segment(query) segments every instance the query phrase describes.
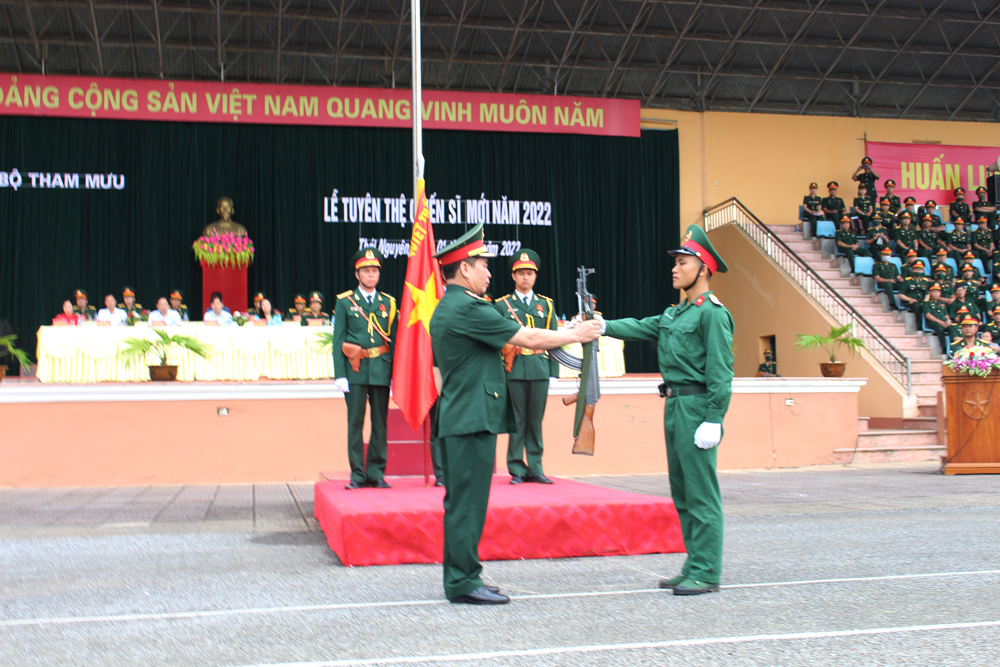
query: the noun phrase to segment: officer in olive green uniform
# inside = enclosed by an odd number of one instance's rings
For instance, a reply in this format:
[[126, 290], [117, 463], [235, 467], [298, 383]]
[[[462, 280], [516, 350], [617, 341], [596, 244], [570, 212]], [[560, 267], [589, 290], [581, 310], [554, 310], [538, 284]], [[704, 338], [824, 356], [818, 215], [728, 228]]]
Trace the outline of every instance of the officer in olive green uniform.
[[[309, 308], [305, 311], [300, 324], [308, 326], [310, 321], [318, 321], [323, 325], [327, 325], [331, 323], [331, 318], [329, 313], [323, 310], [324, 298], [323, 294], [317, 291], [313, 291], [309, 293]], [[334, 351], [336, 354], [337, 350], [335, 347]]]
[[871, 218], [875, 211], [872, 201], [866, 194], [866, 187], [860, 184], [858, 190], [858, 195], [853, 202], [854, 211], [857, 218], [858, 224], [854, 231], [863, 235], [870, 223]]
[[141, 313], [142, 309], [142, 305], [136, 302], [136, 296], [131, 287], [125, 286], [122, 293], [123, 299], [123, 303], [117, 305], [118, 308], [125, 310], [129, 323], [131, 324], [142, 319]]
[[983, 262], [984, 267], [990, 265], [994, 249], [993, 236], [993, 232], [987, 228], [988, 222], [986, 216], [980, 216], [977, 221], [977, 228], [971, 234], [972, 253]]
[[916, 219], [921, 219], [926, 215], [930, 215], [934, 222], [934, 226], [943, 226], [943, 222], [937, 207], [936, 201], [932, 200], [928, 200], [923, 207], [918, 207]]
[[867, 250], [861, 248], [856, 235], [850, 230], [851, 219], [845, 215], [840, 221], [840, 229], [836, 232], [835, 241], [838, 251], [846, 257], [849, 263], [849, 269], [852, 274], [855, 270], [855, 256], [871, 256]]
[[[351, 259], [359, 285], [337, 296], [333, 342], [335, 381], [345, 394], [348, 417], [348, 451], [352, 477], [347, 489], [366, 487], [391, 488], [384, 478], [387, 455], [387, 422], [389, 397], [392, 378], [392, 353], [397, 321], [397, 304], [392, 296], [376, 290], [384, 257], [377, 249], [365, 248], [358, 251]], [[358, 371], [354, 371], [342, 348], [345, 343], [359, 345], [363, 350]], [[363, 430], [367, 403], [371, 409], [371, 434], [366, 461], [364, 449]]]
[[861, 165], [856, 171], [852, 177], [852, 179], [858, 182], [859, 186], [865, 186], [867, 193], [867, 197], [870, 201], [873, 209], [878, 199], [876, 187], [876, 182], [879, 178], [878, 174], [872, 170], [872, 161], [870, 157], [865, 156], [862, 160]]
[[767, 347], [764, 351], [765, 362], [759, 365], [758, 370], [754, 377], [772, 377], [777, 376], [776, 364], [774, 361], [773, 351]]
[[945, 234], [945, 242], [950, 250], [949, 255], [959, 263], [963, 261], [964, 254], [970, 250], [969, 236], [964, 227], [965, 223], [961, 219], [954, 222], [954, 230]]
[[895, 215], [901, 210], [901, 205], [900, 198], [894, 194], [894, 189], [896, 185], [895, 181], [889, 178], [885, 183], [886, 192], [882, 199], [888, 199], [890, 203], [890, 212]]
[[889, 249], [891, 253], [890, 239], [890, 230], [883, 226], [883, 219], [880, 215], [872, 220], [872, 225], [868, 228], [866, 236], [866, 241], [868, 249], [872, 256], [877, 256], [881, 255], [883, 249]]
[[972, 213], [974, 218], [977, 219], [981, 216], [985, 216], [988, 221], [988, 225], [991, 229], [995, 229], [997, 224], [997, 216], [995, 206], [996, 205], [988, 201], [988, 192], [985, 187], [981, 186], [976, 189], [977, 200], [972, 205]]
[[971, 225], [973, 220], [971, 207], [963, 201], [966, 193], [965, 188], [957, 187], [953, 192], [956, 199], [949, 206], [949, 215], [952, 222], [958, 219], [965, 221], [967, 225]]
[[806, 220], [814, 223], [812, 228], [815, 232], [815, 224], [817, 220], [823, 218], [824, 214], [822, 210], [822, 199], [816, 194], [818, 187], [817, 183], [813, 182], [809, 184], [809, 194], [803, 198], [804, 215]]
[[979, 320], [975, 317], [971, 315], [966, 315], [963, 319], [959, 320], [959, 325], [961, 329], [961, 336], [955, 337], [951, 344], [950, 354], [953, 356], [967, 347], [980, 346], [990, 346], [987, 342], [978, 336], [978, 332], [980, 324]]
[[972, 300], [968, 297], [966, 284], [962, 282], [957, 282], [955, 288], [955, 299], [949, 307], [949, 315], [954, 322], [961, 320], [961, 316], [968, 314], [981, 320], [981, 308]]
[[899, 293], [899, 297], [904, 306], [912, 312], [919, 318], [922, 313], [922, 304], [927, 295], [927, 290], [930, 285], [930, 281], [924, 276], [923, 263], [921, 259], [913, 263], [913, 271], [914, 275], [903, 280], [903, 288]]
[[942, 292], [942, 286], [935, 281], [930, 287], [928, 296], [924, 303], [922, 308], [926, 324], [934, 331], [938, 338], [941, 346], [942, 354], [947, 354], [948, 330], [952, 325], [947, 304], [939, 300]]
[[[307, 303], [305, 297], [301, 294], [295, 294], [293, 301], [293, 306], [288, 311], [288, 319], [294, 321], [298, 321], [301, 325], [305, 326], [306, 305]], [[298, 320], [294, 319], [298, 316]]]
[[925, 276], [926, 266], [921, 259], [921, 263], [925, 268], [919, 271], [914, 271], [914, 265], [918, 259], [918, 255], [915, 251], [911, 250], [906, 253], [904, 262], [901, 269], [901, 274], [904, 279], [916, 276]]
[[491, 302], [483, 297], [491, 278], [485, 258], [492, 258], [484, 243], [483, 225], [479, 224], [436, 255], [448, 284], [443, 297], [434, 310], [430, 325], [434, 358], [442, 381], [438, 403], [438, 434], [441, 439], [441, 460], [445, 483], [443, 568], [445, 593], [450, 602], [473, 604], [504, 604], [510, 600], [494, 587], [487, 587], [481, 578], [482, 566], [478, 557], [478, 547], [485, 522], [496, 451], [496, 434], [508, 431], [511, 419], [504, 365], [500, 351], [506, 343], [540, 349], [549, 349], [573, 342], [587, 342], [599, 336], [598, 322], [586, 322], [569, 331], [556, 332], [538, 329], [525, 329], [512, 319], [502, 317]]
[[985, 326], [985, 330], [990, 331], [993, 337], [994, 343], [1000, 342], [1000, 305], [997, 305], [991, 312], [992, 321], [991, 321]]
[[889, 303], [892, 309], [898, 310], [897, 301], [895, 296], [898, 288], [902, 286], [903, 280], [895, 264], [891, 262], [892, 254], [890, 249], [887, 247], [882, 249], [878, 256], [882, 261], [876, 261], [872, 269], [872, 276], [876, 283], [876, 287], [885, 292], [888, 296]]
[[605, 335], [626, 340], [658, 340], [658, 362], [667, 391], [664, 420], [671, 494], [680, 519], [685, 546], [688, 556], [679, 576], [659, 582], [661, 587], [673, 589], [675, 595], [701, 594], [718, 590], [722, 567], [723, 521], [721, 498], [716, 472], [717, 446], [723, 435], [722, 425], [732, 394], [734, 322], [729, 312], [710, 291], [710, 277], [729, 268], [715, 250], [702, 228], [692, 224], [688, 229], [682, 248], [670, 252], [678, 261], [674, 269], [674, 286], [685, 291], [689, 297], [680, 304], [667, 308], [663, 314], [641, 319], [608, 320]]
[[[558, 363], [544, 351], [520, 348], [518, 355], [514, 357], [511, 370], [507, 375], [507, 390], [514, 413], [515, 431], [509, 438], [507, 461], [508, 472], [512, 476], [511, 484], [519, 484], [525, 481], [548, 484], [553, 482], [544, 475], [542, 461], [543, 454], [542, 423], [547, 401], [550, 378], [559, 377]], [[497, 299], [494, 305], [500, 315], [528, 328], [558, 329], [552, 299], [535, 293], [533, 288], [540, 261], [538, 254], [529, 249], [523, 249], [510, 257], [509, 265], [516, 287], [515, 291]]]
[[827, 219], [833, 221], [839, 221], [846, 213], [846, 207], [842, 198], [837, 196], [839, 185], [836, 181], [832, 181], [827, 184], [829, 196], [822, 200], [821, 206]]
[[175, 289], [170, 292], [169, 299], [171, 309], [177, 311], [180, 316], [181, 320], [185, 322], [189, 321], [188, 307], [183, 302], [184, 296], [181, 290]]
[[943, 254], [943, 257], [947, 257], [947, 251], [940, 247], [940, 242], [938, 234], [932, 228], [933, 219], [929, 216], [925, 216], [920, 223], [920, 227], [917, 231], [918, 250], [918, 254], [925, 258], [930, 258], [938, 255], [939, 251]]
[[916, 257], [917, 236], [917, 230], [912, 226], [910, 216], [904, 212], [898, 219], [899, 224], [893, 233], [893, 237], [896, 242], [896, 252], [899, 257], [906, 257], [911, 249]]
[[96, 320], [96, 310], [94, 306], [90, 306], [88, 302], [88, 295], [86, 291], [82, 289], [77, 289], [74, 294], [74, 298], [76, 304], [73, 308], [73, 312], [81, 317], [79, 319], [92, 321]]

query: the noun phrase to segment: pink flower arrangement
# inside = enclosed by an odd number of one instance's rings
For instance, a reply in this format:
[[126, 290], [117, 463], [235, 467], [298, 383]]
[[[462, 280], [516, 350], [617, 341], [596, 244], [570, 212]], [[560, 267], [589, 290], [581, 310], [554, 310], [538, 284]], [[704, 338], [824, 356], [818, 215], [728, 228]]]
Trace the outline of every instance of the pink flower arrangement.
[[254, 252], [253, 242], [246, 236], [238, 236], [231, 232], [220, 234], [214, 232], [208, 236], [202, 236], [193, 242], [192, 247], [198, 261], [212, 266], [216, 266], [240, 268], [253, 262]]
[[995, 368], [1000, 368], [1000, 356], [992, 348], [982, 345], [977, 345], [960, 350], [944, 364], [954, 371], [987, 378]]

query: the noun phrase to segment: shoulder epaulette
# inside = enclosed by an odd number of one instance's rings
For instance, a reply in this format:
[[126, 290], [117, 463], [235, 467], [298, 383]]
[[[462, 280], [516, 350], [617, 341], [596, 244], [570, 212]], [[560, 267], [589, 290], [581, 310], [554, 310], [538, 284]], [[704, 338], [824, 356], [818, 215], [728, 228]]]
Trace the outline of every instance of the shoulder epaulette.
[[345, 298], [353, 293], [353, 290], [347, 290], [337, 295], [337, 299], [341, 299]]
[[384, 292], [380, 292], [380, 294], [391, 301], [395, 301], [394, 297], [393, 296], [389, 294]]
[[495, 302], [498, 303], [510, 298], [511, 294], [507, 294], [503, 296], [496, 299]]
[[88, 305], [88, 310], [97, 312], [96, 311], [96, 309], [94, 306], [90, 305]]
[[482, 301], [489, 303], [491, 302], [490, 300], [482, 296], [477, 295], [472, 292], [468, 290], [465, 290], [465, 293], [471, 297], [477, 300]]
[[553, 300], [549, 297], [539, 294], [537, 296], [542, 299], [550, 303], [551, 304]]

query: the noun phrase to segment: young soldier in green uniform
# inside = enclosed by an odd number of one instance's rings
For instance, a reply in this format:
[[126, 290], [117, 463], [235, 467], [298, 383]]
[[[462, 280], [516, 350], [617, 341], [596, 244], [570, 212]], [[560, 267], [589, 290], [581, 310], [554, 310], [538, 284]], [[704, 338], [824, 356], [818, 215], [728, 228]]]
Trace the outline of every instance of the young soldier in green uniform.
[[916, 219], [921, 219], [926, 215], [931, 215], [934, 223], [932, 226], [941, 227], [943, 228], [944, 224], [938, 211], [936, 201], [932, 200], [928, 200], [924, 206], [918, 208]]
[[[925, 275], [925, 269], [918, 271], [914, 271], [914, 265], [918, 260], [918, 254], [912, 249], [908, 251], [903, 259], [905, 260], [900, 271], [901, 275], [904, 279], [912, 277]], [[923, 261], [921, 259], [921, 265], [923, 265]]]
[[902, 291], [898, 295], [901, 303], [919, 318], [922, 312], [922, 303], [927, 295], [927, 290], [929, 283], [923, 274], [923, 262], [919, 260], [913, 263], [913, 268], [915, 275], [904, 279]]
[[865, 156], [862, 160], [860, 167], [855, 172], [852, 176], [853, 180], [858, 182], [859, 186], [864, 185], [867, 191], [867, 196], [871, 203], [873, 209], [878, 198], [875, 183], [879, 179], [879, 175], [872, 170], [872, 161], [870, 157]]
[[993, 253], [995, 247], [993, 241], [993, 232], [987, 228], [988, 222], [986, 216], [982, 216], [977, 219], [977, 228], [972, 232], [971, 237], [972, 251], [982, 262], [985, 267], [991, 264]]
[[776, 364], [774, 361], [773, 352], [770, 348], [766, 348], [764, 351], [765, 362], [759, 365], [758, 370], [754, 377], [773, 377], [777, 376]]
[[883, 218], [880, 216], [873, 220], [872, 225], [868, 228], [866, 236], [867, 247], [872, 256], [877, 256], [881, 255], [882, 250], [887, 249], [891, 250], [890, 245], [889, 230], [883, 226]]
[[[515, 354], [510, 371], [506, 374], [508, 395], [514, 412], [515, 432], [510, 434], [507, 457], [507, 467], [513, 485], [529, 482], [552, 484], [551, 480], [544, 475], [542, 463], [543, 452], [542, 425], [550, 383], [559, 376], [558, 363], [544, 351], [527, 348], [515, 349]], [[510, 319], [527, 328], [557, 329], [557, 321], [552, 300], [533, 291], [540, 261], [538, 254], [529, 249], [523, 249], [511, 257], [509, 264], [516, 291], [496, 299], [495, 308], [506, 319]]]
[[818, 187], [817, 183], [813, 182], [809, 184], [809, 195], [805, 196], [803, 200], [804, 214], [806, 220], [811, 222], [813, 231], [815, 231], [815, 224], [817, 220], [823, 218], [824, 214], [822, 208], [822, 199], [816, 195]]
[[[309, 292], [309, 307], [304, 313], [301, 324], [308, 326], [310, 322], [316, 321], [321, 325], [327, 325], [331, 323], [330, 314], [323, 310], [324, 298], [323, 293], [316, 291]], [[334, 347], [334, 354], [336, 358], [337, 349]]]
[[971, 264], [964, 264], [960, 269], [961, 276], [956, 283], [956, 287], [959, 285], [966, 287], [965, 300], [976, 305], [981, 313], [985, 308], [985, 296], [980, 290], [981, 286], [979, 281], [975, 278], [976, 268]]
[[306, 313], [306, 298], [301, 294], [296, 294], [293, 299], [293, 304], [292, 308], [288, 309], [288, 319], [298, 322], [304, 326], [305, 322], [304, 320]]
[[986, 325], [985, 330], [990, 331], [992, 335], [994, 343], [1000, 342], [1000, 305], [996, 305], [990, 313], [993, 320]]
[[879, 210], [874, 213], [871, 223], [873, 225], [877, 219], [887, 230], [892, 228], [895, 226], [897, 218], [890, 210], [889, 201], [886, 197], [879, 201]]
[[854, 231], [859, 234], [864, 234], [870, 223], [871, 217], [874, 213], [874, 206], [871, 199], [866, 196], [866, 186], [862, 184], [858, 186], [858, 195], [853, 202], [854, 211], [857, 218], [857, 224]]
[[[972, 272], [971, 279], [980, 287], [986, 286], [986, 277], [979, 271], [974, 262], [976, 258], [975, 254], [970, 249], [962, 258], [960, 273], [965, 271], [967, 266]], [[967, 279], [964, 275], [962, 279]]]
[[930, 287], [928, 296], [924, 303], [922, 308], [926, 323], [934, 332], [938, 338], [941, 346], [942, 354], [947, 354], [948, 330], [953, 324], [948, 312], [948, 306], [940, 298], [942, 291], [940, 283], [935, 282]]
[[839, 185], [835, 180], [828, 183], [828, 190], [829, 196], [822, 200], [821, 206], [826, 218], [832, 221], [839, 221], [846, 213], [846, 207], [842, 198], [837, 196]]
[[988, 221], [988, 225], [991, 229], [995, 229], [997, 225], [997, 217], [995, 205], [987, 200], [988, 192], [985, 187], [981, 186], [976, 189], [977, 201], [973, 203], [972, 208], [973, 217], [977, 219], [982, 216], [986, 217]]
[[890, 206], [889, 208], [891, 213], [896, 214], [901, 210], [901, 205], [900, 198], [894, 194], [894, 189], [896, 186], [895, 180], [890, 179], [885, 182], [886, 194], [882, 197], [890, 201]]
[[892, 254], [891, 249], [884, 247], [876, 257], [881, 259], [881, 261], [876, 261], [872, 269], [872, 276], [876, 283], [877, 288], [885, 292], [888, 296], [890, 306], [894, 311], [899, 309], [895, 295], [897, 291], [902, 285], [904, 279], [901, 277], [897, 268], [891, 260]]
[[898, 221], [899, 225], [894, 231], [893, 235], [896, 242], [896, 251], [898, 256], [903, 257], [908, 256], [910, 251], [913, 251], [913, 256], [916, 257], [917, 239], [917, 232], [911, 224], [911, 217], [905, 212], [899, 216]]
[[941, 294], [938, 300], [949, 306], [954, 300], [954, 281], [950, 276], [950, 267], [944, 264], [940, 264], [934, 268], [934, 282], [941, 286]]
[[835, 242], [839, 250], [847, 259], [849, 263], [849, 269], [852, 274], [855, 270], [855, 256], [870, 256], [868, 251], [860, 248], [856, 235], [850, 230], [851, 220], [847, 215], [840, 219], [840, 227], [835, 236]]
[[496, 256], [487, 252], [484, 242], [482, 223], [436, 254], [448, 287], [434, 311], [430, 325], [434, 358], [440, 373], [441, 383], [438, 405], [438, 434], [441, 440], [441, 456], [445, 487], [443, 568], [445, 596], [453, 603], [480, 604], [505, 604], [510, 600], [496, 588], [484, 585], [478, 549], [486, 516], [496, 449], [496, 434], [508, 431], [509, 418], [506, 375], [500, 350], [507, 344], [534, 349], [551, 349], [575, 342], [586, 343], [600, 336], [600, 324], [592, 319], [564, 332], [522, 327], [515, 321], [501, 316], [490, 301], [483, 298], [491, 278], [487, 259]]
[[925, 216], [920, 223], [920, 228], [917, 232], [917, 244], [918, 254], [925, 258], [930, 258], [937, 255], [940, 251], [945, 258], [947, 255], [947, 251], [940, 247], [940, 241], [937, 233], [931, 229], [933, 220], [930, 216]]
[[188, 307], [183, 302], [184, 296], [181, 290], [175, 289], [169, 293], [170, 308], [178, 312], [183, 323], [189, 321]]
[[949, 206], [949, 215], [951, 223], [961, 218], [967, 225], [971, 225], [973, 220], [972, 215], [972, 211], [968, 204], [963, 201], [966, 193], [965, 188], [957, 187], [953, 192], [955, 199]]
[[981, 310], [977, 304], [968, 297], [967, 292], [967, 285], [962, 282], [957, 282], [955, 288], [955, 299], [949, 307], [949, 315], [955, 323], [961, 319], [960, 315], [969, 314], [981, 320]]
[[89, 305], [88, 300], [88, 295], [86, 291], [82, 289], [76, 289], [74, 296], [76, 304], [73, 308], [73, 312], [80, 316], [80, 320], [85, 320], [92, 321], [96, 320], [96, 311], [95, 307]]
[[954, 339], [951, 344], [951, 357], [967, 347], [980, 346], [984, 346], [989, 347], [990, 344], [978, 336], [979, 324], [979, 320], [971, 315], [967, 315], [958, 322], [961, 329], [961, 336]]
[[946, 261], [948, 253], [944, 248], [938, 248], [931, 259], [931, 268], [936, 280], [942, 280], [938, 275], [939, 271], [945, 271], [947, 282], [953, 282], [955, 278], [955, 272]]
[[125, 286], [122, 293], [123, 299], [123, 303], [117, 304], [117, 308], [125, 310], [129, 324], [133, 324], [143, 318], [141, 314], [142, 308], [141, 304], [136, 303], [136, 296], [131, 287]]
[[734, 324], [730, 313], [711, 292], [710, 277], [729, 270], [700, 226], [693, 225], [688, 228], [682, 248], [669, 252], [677, 260], [672, 272], [673, 287], [685, 291], [686, 298], [681, 304], [667, 308], [663, 314], [640, 319], [609, 320], [605, 324], [605, 335], [626, 340], [658, 341], [658, 362], [666, 387], [664, 421], [671, 494], [680, 519], [683, 537], [688, 557], [679, 575], [660, 582], [661, 588], [672, 588], [675, 595], [695, 595], [719, 590], [722, 566], [723, 520], [721, 499], [716, 472], [717, 447], [723, 435], [722, 425], [732, 394], [733, 362], [732, 347]]
[[[381, 262], [384, 258], [377, 249], [363, 248], [351, 258], [358, 284], [356, 288], [338, 294], [335, 310], [336, 323], [333, 339], [335, 382], [344, 393], [348, 417], [348, 452], [352, 478], [346, 488], [352, 490], [367, 486], [386, 489], [391, 487], [384, 479], [387, 456], [387, 422], [389, 397], [392, 378], [392, 350], [395, 337], [397, 308], [395, 300], [391, 295], [376, 290], [380, 277]], [[371, 410], [371, 434], [366, 457], [364, 449], [363, 430], [367, 403]], [[344, 345], [359, 346], [362, 355], [351, 362]]]
[[965, 223], [961, 220], [957, 220], [954, 224], [954, 230], [950, 232], [945, 232], [945, 243], [950, 252], [949, 255], [958, 263], [963, 262], [963, 255], [970, 250], [969, 236], [964, 227]]

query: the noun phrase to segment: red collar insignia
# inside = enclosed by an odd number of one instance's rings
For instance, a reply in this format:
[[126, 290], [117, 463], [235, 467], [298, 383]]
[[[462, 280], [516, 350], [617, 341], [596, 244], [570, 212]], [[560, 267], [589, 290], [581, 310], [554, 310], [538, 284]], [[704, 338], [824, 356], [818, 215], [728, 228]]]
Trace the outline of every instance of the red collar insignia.
[[696, 306], [700, 306], [704, 303], [706, 299], [704, 295], [700, 295], [694, 302], [695, 307]]

